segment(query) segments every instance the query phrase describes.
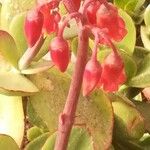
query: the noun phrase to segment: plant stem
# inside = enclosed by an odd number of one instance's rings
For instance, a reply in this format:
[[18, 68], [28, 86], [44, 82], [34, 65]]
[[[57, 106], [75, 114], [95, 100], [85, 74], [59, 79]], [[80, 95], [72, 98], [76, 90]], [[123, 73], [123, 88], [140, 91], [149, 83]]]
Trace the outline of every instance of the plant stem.
[[39, 51], [45, 40], [42, 34], [39, 39], [34, 46], [30, 48], [30, 47], [26, 50], [24, 54], [21, 58], [18, 63], [19, 69], [21, 70], [25, 69], [29, 66], [33, 59]]
[[83, 74], [86, 62], [87, 57], [88, 43], [88, 32], [86, 28], [84, 27], [83, 27], [80, 32], [78, 38], [78, 44], [79, 42], [78, 49], [77, 60], [75, 66], [74, 74], [73, 75], [72, 80], [69, 91], [65, 106], [63, 112], [60, 114], [59, 119], [58, 132], [55, 145], [55, 150], [66, 150], [70, 133], [74, 122], [75, 114], [79, 97], [80, 92], [82, 83]]

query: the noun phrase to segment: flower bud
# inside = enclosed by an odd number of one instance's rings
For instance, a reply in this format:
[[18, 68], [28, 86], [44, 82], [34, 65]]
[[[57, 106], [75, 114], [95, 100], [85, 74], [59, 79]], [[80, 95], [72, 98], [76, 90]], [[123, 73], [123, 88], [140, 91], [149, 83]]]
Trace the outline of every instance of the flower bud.
[[96, 17], [97, 25], [99, 28], [106, 28], [108, 31], [107, 35], [108, 34], [110, 38], [118, 42], [122, 40], [125, 36], [127, 34], [127, 30], [125, 28], [125, 23], [122, 18], [118, 15], [118, 11], [116, 7], [110, 4], [109, 5], [108, 3], [106, 7], [103, 3], [99, 8], [96, 13]]
[[32, 9], [34, 10], [29, 11], [27, 14], [25, 21], [25, 27], [24, 27], [27, 43], [28, 41], [28, 46], [31, 47], [33, 47], [35, 43], [36, 43], [40, 36], [42, 31], [43, 21], [43, 15], [36, 9]]
[[70, 58], [70, 52], [68, 44], [66, 40], [65, 40], [61, 37], [56, 37], [51, 41], [50, 50], [51, 58], [55, 65], [59, 68], [61, 72], [64, 72], [67, 68]]
[[117, 91], [120, 84], [122, 84], [126, 81], [126, 77], [124, 69], [124, 65], [122, 60], [120, 56], [117, 54], [113, 52], [111, 52], [106, 58], [104, 61], [103, 65], [102, 66], [103, 70], [102, 68], [102, 73], [101, 78], [98, 85], [100, 87], [102, 86], [105, 91], [112, 92]]
[[90, 59], [92, 60], [89, 60], [85, 67], [85, 70], [83, 76], [83, 85], [82, 83], [83, 89], [83, 96], [85, 96], [89, 94], [91, 94], [89, 93], [93, 91], [96, 86], [101, 76], [101, 73], [102, 71], [100, 63], [96, 60]]

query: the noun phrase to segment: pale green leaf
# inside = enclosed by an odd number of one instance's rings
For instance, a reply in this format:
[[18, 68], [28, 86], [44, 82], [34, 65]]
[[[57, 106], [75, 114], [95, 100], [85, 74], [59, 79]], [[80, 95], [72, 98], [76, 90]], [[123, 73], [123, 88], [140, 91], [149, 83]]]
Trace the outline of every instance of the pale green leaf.
[[28, 10], [32, 8], [35, 4], [36, 0], [4, 0], [1, 11], [1, 27], [6, 30], [10, 29], [9, 28], [9, 26], [14, 16], [20, 13]]
[[126, 28], [128, 33], [127, 34], [121, 42], [117, 43], [116, 43], [119, 48], [123, 49], [130, 55], [132, 55], [134, 50], [136, 39], [136, 31], [134, 23], [131, 17], [124, 11], [120, 9], [119, 12], [119, 13], [122, 17], [125, 22]]
[[42, 134], [43, 133], [41, 129], [35, 126], [33, 127], [31, 127], [31, 128], [27, 130], [27, 139], [30, 141], [34, 140], [36, 138]]
[[144, 21], [146, 25], [146, 26], [150, 26], [150, 3], [145, 10], [144, 15]]
[[65, 39], [69, 39], [74, 37], [77, 36], [78, 32], [78, 27], [75, 19], [73, 19], [69, 22], [70, 26], [71, 27], [66, 27], [64, 31], [63, 36]]
[[[24, 115], [22, 101], [22, 97], [11, 96], [7, 96], [3, 95], [0, 94], [0, 134], [6, 134], [10, 136], [15, 140], [19, 147], [20, 147], [23, 139], [24, 133]], [[1, 143], [1, 139], [0, 141]]]
[[143, 118], [136, 108], [134, 104], [126, 98], [122, 96], [118, 95], [111, 95], [110, 98], [113, 102], [112, 103], [115, 116], [115, 130], [114, 128], [115, 133], [114, 134], [117, 139], [121, 139], [121, 138], [125, 140], [126, 139], [131, 140], [129, 139], [135, 140], [141, 138], [144, 133], [145, 129], [144, 128], [144, 122]]
[[[52, 133], [57, 130], [58, 124], [58, 117], [60, 113], [63, 109], [67, 95], [70, 83], [70, 77], [69, 75], [65, 73], [61, 73], [55, 69], [52, 69], [48, 72], [30, 76], [30, 78], [35, 85], [40, 89], [40, 92], [35, 95], [30, 97], [31, 102], [33, 107], [39, 116], [46, 124], [49, 129], [50, 133]], [[77, 117], [75, 119], [75, 124], [85, 124], [89, 131], [93, 139], [94, 145], [98, 149], [106, 148], [110, 147], [111, 143], [112, 136], [113, 118], [111, 103], [107, 97], [103, 92], [99, 91], [92, 94], [88, 99], [81, 96], [80, 100], [76, 114]]]
[[47, 70], [54, 66], [53, 62], [51, 61], [41, 60], [43, 61], [36, 62], [32, 62], [32, 63], [27, 69], [23, 70], [21, 70], [21, 73], [24, 74], [34, 74], [46, 71]]
[[3, 150], [19, 150], [19, 148], [14, 140], [15, 139], [13, 139], [9, 136], [8, 135], [0, 134], [0, 149]]
[[48, 129], [45, 123], [44, 122], [39, 116], [33, 107], [30, 100], [29, 102], [28, 100], [27, 107], [27, 115], [29, 119], [29, 122], [34, 126], [36, 126], [42, 130], [43, 132], [48, 131]]
[[130, 12], [131, 10], [132, 12], [138, 9], [144, 4], [145, 0], [114, 0], [114, 4], [118, 6], [116, 7], [118, 7]]
[[141, 64], [138, 68], [138, 70], [136, 76], [135, 76], [129, 80], [128, 84], [129, 86], [142, 88], [149, 87], [150, 85], [150, 54], [146, 56], [143, 60]]
[[17, 15], [12, 19], [12, 20], [9, 27], [9, 32], [13, 37], [16, 43], [19, 54], [20, 58], [26, 50], [27, 48], [27, 43], [25, 38], [24, 29], [24, 22], [26, 14], [27, 13], [21, 13]]
[[140, 113], [141, 113], [144, 118], [145, 125], [145, 129], [150, 133], [150, 114], [149, 116], [150, 112], [150, 104], [149, 103], [141, 102], [136, 102], [138, 101], [134, 102], [134, 103], [136, 106], [136, 107]]
[[141, 32], [140, 30], [141, 34], [141, 38], [145, 48], [149, 50], [150, 52], [150, 27], [141, 26]]
[[136, 46], [133, 54], [133, 57], [138, 67], [139, 65], [139, 64], [143, 61], [144, 57], [150, 53], [150, 51], [143, 47], [140, 47]]
[[[81, 128], [73, 128], [69, 139], [68, 146], [67, 150], [91, 150], [95, 149], [93, 147], [93, 143], [92, 139], [86, 130]], [[42, 148], [42, 150], [53, 150], [54, 148], [56, 136], [56, 133], [55, 133], [49, 137], [45, 143]]]
[[18, 50], [16, 46], [16, 44], [13, 38], [8, 32], [1, 30], [0, 31], [0, 51], [6, 60], [12, 64], [13, 66], [17, 67], [18, 60], [19, 58], [19, 54]]
[[48, 34], [45, 41], [44, 42], [44, 43], [41, 48], [39, 52], [34, 59], [36, 61], [40, 60], [40, 59], [48, 53], [51, 40], [54, 38], [55, 34], [53, 33], [49, 35]]
[[49, 133], [43, 133], [43, 134], [36, 138], [28, 144], [26, 145], [25, 150], [41, 150], [42, 146], [43, 146], [47, 139], [50, 135]]
[[37, 87], [28, 79], [22, 75], [17, 73], [8, 72], [2, 71], [4, 72], [0, 72], [0, 92], [5, 94], [8, 95], [29, 95], [33, 94], [38, 91]]

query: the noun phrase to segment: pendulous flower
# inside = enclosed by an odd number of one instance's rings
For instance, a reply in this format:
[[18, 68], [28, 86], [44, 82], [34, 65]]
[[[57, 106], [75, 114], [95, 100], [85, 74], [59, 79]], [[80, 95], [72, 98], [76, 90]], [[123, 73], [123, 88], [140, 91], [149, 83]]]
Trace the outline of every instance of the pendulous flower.
[[102, 87], [105, 91], [112, 92], [117, 91], [119, 87], [119, 85], [124, 83], [126, 81], [126, 77], [124, 68], [124, 64], [122, 59], [120, 55], [114, 52], [111, 52], [105, 59], [102, 65], [102, 74], [98, 84], [98, 87]]
[[83, 76], [83, 82], [82, 86], [83, 90], [83, 96], [86, 96], [90, 94], [94, 89], [96, 87], [99, 80], [101, 76], [102, 69], [100, 64], [97, 60], [93, 59], [90, 59], [87, 64], [86, 63], [85, 70]]
[[64, 72], [66, 70], [70, 60], [70, 52], [68, 44], [66, 40], [61, 37], [55, 37], [51, 42], [49, 50], [50, 50], [51, 58], [55, 65], [59, 68], [61, 72]]
[[127, 30], [125, 28], [125, 23], [122, 18], [118, 15], [118, 10], [114, 5], [107, 3], [107, 5], [105, 4], [101, 4], [96, 13], [96, 22], [98, 23], [96, 23], [98, 27], [102, 29], [102, 28], [106, 28], [108, 32], [107, 33], [109, 37], [115, 41], [119, 42], [120, 41], [124, 38], [127, 33]]
[[60, 14], [56, 11], [53, 11], [54, 8], [55, 10], [56, 6], [57, 8], [58, 2], [54, 0], [48, 0], [50, 1], [44, 0], [45, 1], [41, 0], [38, 0], [38, 7], [39, 11], [43, 14], [44, 19], [43, 26], [43, 31], [44, 33], [48, 33], [49, 34], [53, 32], [57, 32], [58, 28], [58, 22], [59, 22], [61, 18]]
[[36, 9], [32, 9], [32, 10], [28, 12], [25, 20], [25, 24], [24, 28], [27, 42], [29, 47], [33, 47], [35, 43], [36, 43], [40, 36], [42, 31], [43, 23], [43, 16], [41, 12], [40, 12]]

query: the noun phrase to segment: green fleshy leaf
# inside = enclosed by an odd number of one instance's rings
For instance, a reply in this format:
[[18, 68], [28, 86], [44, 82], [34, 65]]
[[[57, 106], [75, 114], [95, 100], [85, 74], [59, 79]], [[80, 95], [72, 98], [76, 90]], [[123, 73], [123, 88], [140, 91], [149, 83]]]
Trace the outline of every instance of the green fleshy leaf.
[[141, 37], [144, 47], [150, 51], [150, 27], [141, 26]]
[[144, 4], [145, 0], [114, 0], [114, 4], [118, 7], [125, 10], [130, 12], [130, 11], [134, 12], [133, 11], [138, 9]]
[[[35, 95], [30, 97], [31, 103], [33, 107], [42, 120], [44, 121], [49, 129], [50, 133], [52, 133], [57, 130], [58, 121], [58, 117], [60, 113], [63, 109], [67, 95], [70, 83], [70, 77], [68, 74], [64, 73], [63, 74], [53, 68], [48, 72], [30, 76], [30, 78], [37, 86], [40, 90], [40, 92]], [[78, 108], [76, 114], [77, 118], [76, 116], [75, 124], [85, 124], [86, 126], [89, 130], [91, 137], [92, 135], [94, 146], [98, 149], [107, 149], [111, 144], [112, 134], [113, 120], [113, 116], [111, 104], [109, 100], [104, 93], [103, 93], [99, 91], [94, 93], [88, 98], [88, 99], [81, 96], [79, 102]]]
[[134, 23], [131, 17], [124, 11], [120, 9], [119, 12], [119, 13], [122, 17], [125, 22], [126, 26], [126, 28], [128, 32], [127, 34], [121, 42], [117, 43], [116, 42], [117, 46], [121, 49], [123, 49], [130, 55], [132, 55], [134, 50], [136, 39], [136, 31]]
[[[23, 139], [24, 133], [24, 115], [22, 103], [22, 99], [21, 97], [9, 96], [2, 95], [0, 94], [0, 127], [0, 134], [6, 134], [10, 136], [15, 140], [19, 147], [20, 147]], [[1, 150], [1, 145], [0, 148]], [[0, 141], [1, 143], [1, 139]]]
[[26, 11], [30, 9], [35, 5], [36, 1], [37, 0], [5, 0], [3, 3], [1, 11], [1, 27], [6, 30], [10, 29], [9, 28], [9, 26], [14, 16], [22, 12]]
[[148, 133], [144, 134], [144, 136], [140, 139], [140, 143], [139, 144], [144, 147], [145, 150], [149, 150], [150, 148], [150, 135]]
[[140, 9], [141, 6], [144, 5], [144, 4], [146, 0], [138, 0], [137, 4], [136, 5], [135, 11], [139, 9]]
[[143, 61], [144, 57], [150, 53], [150, 51], [142, 47], [140, 47], [136, 46], [133, 54], [133, 57], [138, 67], [139, 65], [142, 61]]
[[64, 31], [63, 36], [65, 39], [69, 39], [74, 37], [77, 36], [78, 32], [78, 27], [75, 19], [73, 19], [69, 22], [70, 26], [71, 27], [66, 27]]
[[125, 51], [121, 51], [121, 55], [123, 59], [125, 66], [126, 76], [127, 74], [128, 79], [129, 79], [135, 75], [137, 71], [137, 66], [135, 62], [132, 57], [128, 55]]
[[27, 115], [29, 119], [29, 122], [33, 125], [39, 127], [41, 129], [42, 129], [43, 132], [48, 131], [48, 129], [45, 123], [44, 122], [39, 116], [33, 107], [30, 100], [29, 102], [28, 100], [27, 107]]
[[144, 150], [144, 146], [143, 148], [137, 141], [131, 140], [133, 141], [129, 140], [121, 140], [123, 141], [118, 140], [117, 142], [116, 140], [114, 144], [115, 150]]
[[120, 93], [129, 99], [132, 99], [136, 97], [141, 91], [141, 89], [139, 88], [135, 88], [124, 85], [122, 85], [119, 89], [118, 93]]
[[118, 7], [124, 9], [125, 5], [131, 0], [120, 0], [122, 1], [118, 0], [114, 0], [114, 4]]
[[27, 44], [24, 33], [24, 22], [26, 14], [27, 13], [21, 13], [17, 15], [12, 19], [12, 20], [9, 27], [9, 31], [10, 33], [13, 37], [16, 43], [18, 51], [19, 51], [19, 56], [21, 57], [26, 50], [27, 48]]
[[31, 127], [31, 128], [27, 130], [27, 138], [30, 142], [31, 141], [38, 137], [43, 133], [40, 128], [39, 128], [35, 126], [33, 127]]
[[115, 122], [114, 135], [116, 138], [121, 140], [121, 141], [126, 139], [131, 140], [135, 140], [140, 139], [143, 135], [145, 130], [144, 127], [144, 122], [143, 118], [136, 108], [134, 104], [126, 98], [120, 95], [109, 95], [111, 100], [113, 101], [112, 103], [115, 116]]
[[0, 92], [3, 93], [7, 95], [29, 95], [33, 94], [38, 91], [37, 87], [28, 79], [22, 75], [17, 73], [9, 72], [8, 72], [2, 71], [4, 72], [0, 72]]
[[42, 145], [43, 146], [47, 139], [50, 135], [49, 133], [43, 133], [42, 135], [36, 138], [28, 144], [26, 145], [25, 150], [41, 150], [42, 149]]
[[21, 70], [21, 73], [24, 74], [34, 74], [46, 71], [47, 70], [54, 66], [53, 62], [44, 60], [37, 62], [32, 62], [32, 63], [27, 69], [23, 70]]
[[46, 39], [39, 52], [34, 59], [36, 61], [40, 60], [41, 58], [47, 54], [49, 50], [49, 46], [51, 41], [55, 36], [55, 34], [53, 33], [49, 35], [48, 35]]
[[6, 60], [12, 64], [13, 66], [17, 67], [17, 65], [19, 57], [19, 53], [14, 40], [12, 36], [7, 32], [2, 30], [0, 30], [0, 51]]
[[143, 60], [141, 64], [138, 68], [138, 70], [136, 76], [135, 76], [128, 81], [130, 82], [127, 83], [129, 86], [142, 88], [149, 87], [150, 85], [150, 54], [146, 56]]
[[146, 25], [146, 26], [150, 26], [150, 4], [149, 4], [146, 9], [144, 13], [144, 21]]
[[[91, 150], [95, 149], [93, 147], [93, 142], [91, 138], [85, 129], [79, 128], [73, 128], [69, 139], [68, 146], [67, 150]], [[56, 137], [56, 133], [55, 133], [49, 137], [45, 143], [42, 148], [42, 150], [53, 150], [54, 148]]]
[[0, 54], [0, 71], [10, 71], [12, 68], [11, 64], [5, 60], [3, 56]]
[[145, 126], [146, 130], [150, 133], [150, 114], [149, 116], [150, 110], [150, 104], [143, 102], [136, 102], [138, 101], [134, 102], [134, 103], [139, 111], [142, 115], [144, 118]]
[[19, 150], [19, 148], [14, 140], [15, 139], [13, 139], [9, 136], [8, 135], [0, 134], [0, 149], [3, 150]]
[[131, 0], [125, 5], [124, 10], [126, 11], [130, 11], [128, 12], [133, 11], [134, 11], [136, 7], [138, 0], [132, 0], [131, 2]]

